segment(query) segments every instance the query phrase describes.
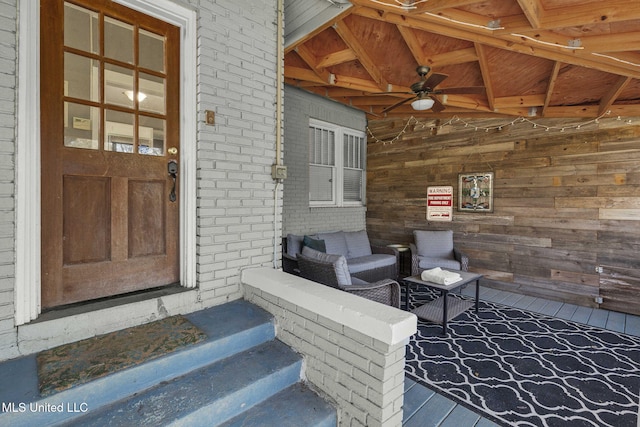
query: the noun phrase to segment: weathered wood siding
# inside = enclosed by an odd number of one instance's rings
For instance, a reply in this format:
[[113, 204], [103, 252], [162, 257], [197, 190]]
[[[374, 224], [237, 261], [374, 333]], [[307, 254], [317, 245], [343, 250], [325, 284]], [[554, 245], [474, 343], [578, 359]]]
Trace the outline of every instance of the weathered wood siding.
[[[595, 298], [601, 295], [604, 301], [599, 307], [640, 315], [640, 125], [612, 119], [561, 131], [562, 122], [545, 122], [559, 128], [548, 131], [525, 122], [487, 131], [483, 130], [506, 120], [475, 122], [466, 127], [462, 123], [440, 127], [409, 126], [393, 144], [379, 142], [391, 140], [400, 133], [407, 121], [389, 119], [369, 122], [369, 128], [373, 137], [369, 137], [367, 179], [367, 226], [370, 237], [375, 243], [410, 243], [414, 229], [454, 229], [456, 245], [471, 256], [470, 269], [485, 274], [489, 286], [583, 305], [596, 306]], [[428, 186], [453, 185], [456, 207], [459, 172], [490, 172], [494, 173], [494, 213], [471, 213], [454, 211], [453, 222], [426, 222], [426, 191]]]

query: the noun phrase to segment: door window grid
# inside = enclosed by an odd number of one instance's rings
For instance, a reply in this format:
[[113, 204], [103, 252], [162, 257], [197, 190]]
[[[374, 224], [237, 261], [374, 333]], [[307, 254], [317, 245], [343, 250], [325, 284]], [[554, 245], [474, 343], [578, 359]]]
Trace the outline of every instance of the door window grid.
[[[64, 143], [65, 147], [110, 151], [158, 156], [164, 156], [166, 143], [166, 117], [165, 113], [166, 79], [164, 60], [157, 57], [164, 58], [165, 50], [164, 37], [130, 24], [65, 1], [64, 5], [65, 23], [64, 126]], [[151, 59], [146, 50], [152, 51], [156, 56]], [[140, 62], [148, 68], [136, 63], [138, 56]], [[123, 122], [116, 117], [126, 117]], [[142, 124], [153, 123], [151, 127]], [[111, 131], [118, 128], [117, 134]], [[140, 47], [136, 48], [136, 41]]]

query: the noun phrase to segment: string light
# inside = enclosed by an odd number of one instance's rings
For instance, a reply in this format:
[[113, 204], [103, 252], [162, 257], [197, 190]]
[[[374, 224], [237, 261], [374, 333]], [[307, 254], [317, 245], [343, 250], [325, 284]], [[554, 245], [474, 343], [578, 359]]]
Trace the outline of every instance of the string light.
[[386, 6], [397, 8], [406, 11], [416, 9], [418, 4], [423, 3], [429, 1], [427, 0], [422, 0], [414, 1], [410, 4], [406, 4], [406, 2], [402, 2], [398, 0], [395, 0], [395, 5], [391, 3], [387, 3], [382, 1], [376, 0], [370, 0], [374, 3]]
[[[446, 122], [435, 127], [430, 123], [423, 123], [413, 116], [408, 119], [402, 130], [393, 138], [389, 140], [381, 140], [374, 135], [369, 127], [365, 128], [375, 143], [382, 143], [383, 145], [392, 144], [399, 140], [406, 132], [409, 127], [413, 125], [422, 129], [428, 129], [433, 132], [436, 129], [440, 130], [447, 126], [451, 126], [460, 125], [465, 128], [469, 127], [473, 127], [476, 131], [483, 130], [487, 133], [492, 130], [496, 130], [500, 131], [506, 126], [514, 126], [518, 123], [528, 123], [534, 129], [542, 128], [546, 132], [553, 130], [564, 132], [568, 129], [580, 129], [584, 126], [591, 124], [598, 124], [600, 119], [610, 114], [610, 109], [596, 118], [580, 123], [573, 125], [563, 125], [559, 127], [546, 125], [534, 122], [527, 118], [523, 117], [519, 117], [509, 122], [504, 123], [491, 126], [478, 126], [468, 122], [455, 115]], [[632, 120], [627, 120], [626, 123], [631, 124]]]

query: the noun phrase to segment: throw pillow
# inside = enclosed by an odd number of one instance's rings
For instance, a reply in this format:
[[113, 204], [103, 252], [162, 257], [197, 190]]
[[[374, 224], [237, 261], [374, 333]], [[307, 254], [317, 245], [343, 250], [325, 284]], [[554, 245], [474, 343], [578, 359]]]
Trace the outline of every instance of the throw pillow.
[[307, 235], [306, 234], [303, 238], [303, 248], [308, 247], [317, 251], [324, 252], [326, 252], [326, 248], [324, 240], [316, 239], [313, 238]]

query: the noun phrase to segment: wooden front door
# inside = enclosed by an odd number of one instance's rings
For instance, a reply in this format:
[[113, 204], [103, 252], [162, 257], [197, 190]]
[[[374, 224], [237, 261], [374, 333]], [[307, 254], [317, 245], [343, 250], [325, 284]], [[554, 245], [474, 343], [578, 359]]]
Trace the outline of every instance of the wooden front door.
[[179, 281], [179, 187], [167, 167], [180, 164], [179, 117], [179, 28], [107, 0], [41, 0], [41, 74], [42, 260], [42, 307], [46, 308], [172, 284]]

